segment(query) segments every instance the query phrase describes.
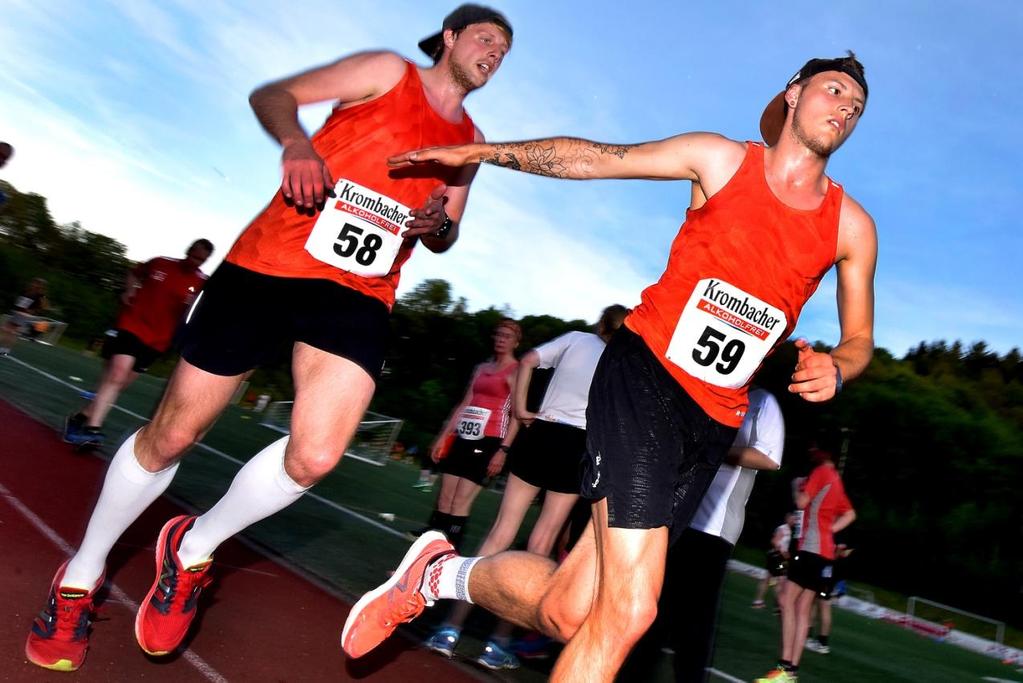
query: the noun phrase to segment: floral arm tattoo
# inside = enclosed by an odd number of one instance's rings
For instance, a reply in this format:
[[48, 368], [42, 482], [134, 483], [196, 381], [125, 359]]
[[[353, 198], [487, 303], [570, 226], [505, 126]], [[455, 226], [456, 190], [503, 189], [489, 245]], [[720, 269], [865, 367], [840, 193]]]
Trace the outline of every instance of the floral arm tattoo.
[[603, 156], [612, 155], [622, 160], [634, 145], [612, 145], [574, 138], [552, 138], [552, 139], [513, 143], [490, 144], [491, 150], [481, 155], [479, 162], [506, 167], [520, 171], [557, 178], [584, 179], [594, 176], [594, 168]]

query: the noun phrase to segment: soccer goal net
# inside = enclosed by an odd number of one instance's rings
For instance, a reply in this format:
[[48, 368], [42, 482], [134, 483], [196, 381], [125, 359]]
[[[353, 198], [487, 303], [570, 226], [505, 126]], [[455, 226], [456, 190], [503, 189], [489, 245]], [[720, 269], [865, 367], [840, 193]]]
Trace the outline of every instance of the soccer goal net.
[[[382, 467], [386, 463], [402, 425], [403, 420], [372, 412], [367, 411], [344, 455]], [[262, 413], [260, 425], [283, 434], [290, 434], [291, 415], [294, 401], [277, 401], [270, 403]]]
[[[18, 335], [23, 338], [49, 345], [55, 345], [67, 328], [67, 323], [49, 318], [34, 316], [24, 320]], [[11, 317], [8, 313], [0, 316], [0, 326], [5, 325]]]
[[908, 598], [906, 611], [907, 617], [906, 627], [939, 640], [946, 638], [953, 630], [991, 641], [999, 646], [1003, 645], [1005, 623], [1000, 621], [975, 614], [944, 604], [932, 601], [916, 596]]

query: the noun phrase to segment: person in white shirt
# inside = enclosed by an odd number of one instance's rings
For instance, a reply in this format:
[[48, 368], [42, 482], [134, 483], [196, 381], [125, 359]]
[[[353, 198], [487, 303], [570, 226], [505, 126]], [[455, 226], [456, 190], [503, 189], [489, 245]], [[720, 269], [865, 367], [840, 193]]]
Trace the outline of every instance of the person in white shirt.
[[[591, 380], [607, 341], [622, 324], [629, 310], [623, 306], [613, 305], [604, 310], [594, 333], [572, 331], [533, 349], [520, 360], [514, 395], [515, 415], [523, 427], [510, 451], [507, 482], [498, 515], [478, 552], [479, 557], [507, 550], [514, 541], [528, 508], [541, 490], [545, 491], [542, 508], [526, 545], [529, 552], [548, 557], [579, 495], [582, 475], [581, 464], [586, 446], [586, 411]], [[477, 662], [491, 669], [518, 668], [517, 658], [508, 650], [512, 625], [502, 621], [487, 643]], [[459, 640], [461, 629], [472, 608], [472, 604], [462, 603], [456, 606], [449, 618], [425, 643], [429, 649], [450, 657]], [[535, 413], [526, 410], [526, 398], [533, 371], [536, 367], [555, 368], [539, 410]]]

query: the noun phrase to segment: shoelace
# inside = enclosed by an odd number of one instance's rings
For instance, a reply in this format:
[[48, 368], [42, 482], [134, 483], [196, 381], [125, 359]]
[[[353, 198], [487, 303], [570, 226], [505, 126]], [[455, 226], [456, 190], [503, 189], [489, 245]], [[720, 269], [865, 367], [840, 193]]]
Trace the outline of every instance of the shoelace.
[[85, 598], [71, 599], [64, 599], [55, 597], [52, 607], [52, 619], [50, 606], [42, 611], [39, 616], [47, 624], [55, 624], [54, 636], [63, 639], [75, 639], [80, 636], [79, 631], [81, 627], [83, 611], [87, 614], [86, 623], [88, 623], [93, 611], [89, 600]]

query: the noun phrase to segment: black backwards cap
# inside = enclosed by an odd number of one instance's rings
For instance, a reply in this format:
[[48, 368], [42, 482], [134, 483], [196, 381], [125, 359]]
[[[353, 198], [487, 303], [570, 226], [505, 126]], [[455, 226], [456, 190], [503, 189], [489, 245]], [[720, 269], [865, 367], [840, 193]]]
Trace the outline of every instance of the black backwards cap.
[[810, 60], [790, 78], [784, 89], [769, 102], [762, 115], [760, 122], [760, 128], [763, 139], [769, 146], [775, 145], [780, 136], [787, 112], [787, 104], [784, 97], [786, 91], [791, 85], [820, 73], [828, 71], [837, 71], [847, 74], [863, 89], [865, 100], [868, 94], [868, 87], [863, 72], [863, 67], [855, 58], [853, 53], [849, 52], [848, 56], [844, 57], [828, 59], [815, 58]]
[[435, 61], [439, 60], [443, 47], [443, 30], [459, 31], [470, 25], [480, 23], [493, 23], [505, 32], [510, 43], [513, 36], [512, 27], [504, 15], [491, 8], [475, 4], [463, 4], [450, 13], [443, 21], [442, 30], [420, 41], [418, 45], [421, 50]]

